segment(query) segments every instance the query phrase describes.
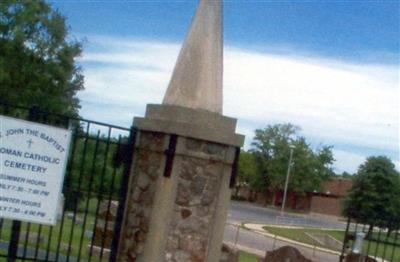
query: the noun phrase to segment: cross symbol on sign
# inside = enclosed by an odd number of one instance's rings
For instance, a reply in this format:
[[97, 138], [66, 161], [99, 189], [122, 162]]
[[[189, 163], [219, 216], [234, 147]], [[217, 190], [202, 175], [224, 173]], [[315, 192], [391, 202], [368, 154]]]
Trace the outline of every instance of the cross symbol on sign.
[[28, 143], [28, 148], [31, 148], [31, 144], [33, 143], [32, 139], [30, 139], [26, 142]]

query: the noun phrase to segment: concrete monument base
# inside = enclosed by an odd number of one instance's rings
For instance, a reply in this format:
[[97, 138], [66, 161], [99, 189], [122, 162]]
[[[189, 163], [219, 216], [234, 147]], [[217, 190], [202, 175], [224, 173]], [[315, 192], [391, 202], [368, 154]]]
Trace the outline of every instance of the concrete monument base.
[[133, 123], [139, 129], [135, 152], [126, 209], [119, 250], [118, 261], [180, 261], [219, 261], [228, 206], [231, 195], [229, 185], [237, 148], [243, 144], [244, 137], [235, 133], [236, 120], [211, 112], [168, 105], [148, 105], [145, 118], [136, 118]]

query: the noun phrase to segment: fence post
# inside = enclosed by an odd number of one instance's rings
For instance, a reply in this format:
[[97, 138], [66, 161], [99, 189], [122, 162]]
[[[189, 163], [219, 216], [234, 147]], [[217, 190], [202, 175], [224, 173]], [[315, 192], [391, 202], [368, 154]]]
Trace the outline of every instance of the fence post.
[[21, 226], [21, 222], [16, 220], [13, 220], [12, 224], [12, 228], [11, 237], [8, 249], [8, 255], [7, 262], [15, 262], [17, 257], [18, 247], [19, 238]]
[[127, 153], [126, 151], [127, 158], [125, 159], [122, 186], [120, 190], [119, 197], [119, 203], [117, 211], [116, 220], [114, 226], [114, 233], [112, 241], [111, 246], [109, 261], [113, 262], [117, 261], [118, 251], [120, 240], [121, 231], [122, 229], [123, 219], [127, 197], [128, 187], [134, 155], [134, 149], [136, 141], [137, 131], [134, 127], [131, 127], [129, 138], [129, 141], [127, 147]]
[[274, 239], [272, 251], [275, 250], [275, 247], [277, 235], [274, 235]]
[[235, 238], [235, 248], [236, 248], [238, 240], [240, 228], [240, 225], [237, 225], [237, 230]]
[[[13, 219], [12, 224], [11, 235], [10, 242], [8, 248], [7, 262], [15, 262], [17, 257], [18, 251], [18, 246], [19, 238], [21, 227], [21, 222]], [[33, 106], [35, 107], [30, 108], [29, 111], [28, 120], [36, 120], [38, 113], [38, 107]]]
[[347, 222], [343, 244], [341, 254], [339, 260], [339, 262], [342, 262], [345, 256], [344, 254], [345, 252], [346, 246], [348, 242], [348, 235], [349, 229], [350, 227], [351, 219], [352, 218], [348, 217]]

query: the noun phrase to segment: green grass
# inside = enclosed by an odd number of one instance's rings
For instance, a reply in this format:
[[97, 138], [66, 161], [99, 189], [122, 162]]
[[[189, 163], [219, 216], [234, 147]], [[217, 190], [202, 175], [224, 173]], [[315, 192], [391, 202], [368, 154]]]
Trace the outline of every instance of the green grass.
[[257, 262], [258, 260], [257, 256], [254, 255], [243, 251], [241, 251], [240, 254], [239, 258], [239, 262]]
[[314, 229], [309, 228], [305, 229], [297, 229], [281, 228], [277, 227], [265, 226], [266, 227], [262, 227], [269, 232], [269, 233], [290, 239], [303, 243], [314, 245], [315, 243], [313, 240], [308, 237], [305, 233], [323, 234], [328, 234], [334, 238], [339, 241], [343, 241], [344, 235], [344, 231], [337, 231]]
[[[299, 229], [295, 228], [282, 228], [269, 226], [265, 226], [264, 229], [270, 233], [276, 235], [293, 240], [303, 243], [307, 244], [314, 245], [325, 248], [329, 248], [319, 244], [314, 241], [308, 237], [305, 233], [323, 234], [327, 234], [339, 241], [343, 242], [345, 232], [337, 230], [326, 230], [307, 228], [303, 228]], [[392, 245], [386, 245], [386, 251], [384, 244], [378, 244], [374, 241], [364, 241], [363, 249], [366, 253], [369, 244], [369, 255], [381, 257], [385, 254], [385, 259], [390, 259], [392, 255], [394, 248], [394, 254], [393, 261], [400, 261], [400, 247], [395, 247]], [[378, 233], [376, 232], [372, 235], [373, 239], [378, 239]], [[386, 238], [386, 235], [381, 234], [380, 239], [382, 240]], [[387, 239], [394, 241], [391, 237]], [[341, 251], [340, 249], [335, 251]]]
[[[95, 216], [91, 213], [86, 214], [86, 220], [85, 227], [83, 227], [84, 213], [77, 213], [77, 216], [83, 223], [73, 225], [72, 219], [67, 217], [67, 214], [64, 215], [64, 223], [62, 226], [62, 232], [60, 236], [61, 222], [59, 220], [56, 225], [52, 227], [48, 226], [41, 226], [41, 230], [40, 234], [42, 241], [39, 242], [39, 250], [47, 251], [49, 245], [50, 253], [56, 253], [60, 237], [61, 243], [59, 248], [60, 252], [60, 255], [67, 255], [68, 251], [69, 243], [71, 243], [70, 257], [76, 257], [80, 254], [81, 259], [87, 259], [89, 256], [89, 246], [92, 239], [85, 235], [85, 231], [94, 231]], [[39, 231], [40, 226], [37, 224], [31, 224], [28, 231], [28, 223], [22, 223], [20, 234], [19, 243], [21, 245], [25, 245], [26, 237], [26, 232], [29, 231], [30, 235], [27, 242], [27, 246], [35, 249], [37, 244], [36, 237]], [[11, 221], [5, 220], [2, 227], [1, 240], [6, 241], [10, 240], [11, 230]], [[94, 262], [99, 260], [94, 253], [92, 256]], [[92, 207], [95, 204], [92, 201], [89, 203], [90, 209], [96, 209]], [[106, 261], [103, 256], [102, 261]], [[4, 252], [0, 250], [0, 254]]]
[[[77, 257], [79, 252], [79, 245], [83, 229], [81, 225], [75, 225], [71, 243], [72, 247], [71, 254], [72, 257]], [[72, 227], [72, 220], [65, 215], [63, 229], [61, 237], [63, 245], [68, 245], [70, 238], [70, 234]], [[61, 226], [59, 221], [56, 226], [53, 227], [53, 232], [50, 241], [50, 252], [56, 253], [58, 241], [60, 227]], [[44, 236], [44, 241], [39, 244], [39, 249], [46, 250], [48, 242], [50, 230], [50, 226], [42, 226], [41, 236]], [[239, 262], [257, 262], [257, 256], [246, 252], [241, 251], [240, 253]], [[6, 240], [10, 239], [11, 229], [11, 221], [8, 220], [4, 222], [1, 239]], [[83, 238], [81, 254], [81, 259], [86, 260], [88, 257], [88, 251], [87, 247], [90, 243], [90, 239], [84, 236]], [[93, 229], [94, 216], [88, 213], [85, 230]], [[27, 224], [23, 222], [20, 237], [20, 244], [24, 244], [27, 228]], [[40, 226], [31, 224], [29, 232], [37, 233]], [[31, 239], [28, 243], [29, 248], [36, 248], [36, 243]], [[61, 254], [66, 255], [68, 250], [60, 248]], [[99, 261], [98, 257], [93, 256], [93, 261]], [[78, 216], [83, 218], [83, 214], [78, 212]], [[108, 261], [104, 257], [102, 261]], [[91, 207], [92, 203], [90, 203]]]

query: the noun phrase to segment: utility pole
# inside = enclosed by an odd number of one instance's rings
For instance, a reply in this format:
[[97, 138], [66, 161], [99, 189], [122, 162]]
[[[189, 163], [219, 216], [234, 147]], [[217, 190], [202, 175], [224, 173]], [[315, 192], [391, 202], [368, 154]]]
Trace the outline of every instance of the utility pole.
[[291, 167], [292, 163], [292, 159], [293, 155], [294, 145], [290, 145], [290, 154], [288, 166], [286, 177], [284, 192], [282, 205], [281, 210], [281, 216], [283, 216], [284, 212], [285, 205], [287, 194], [288, 185], [289, 181]]

